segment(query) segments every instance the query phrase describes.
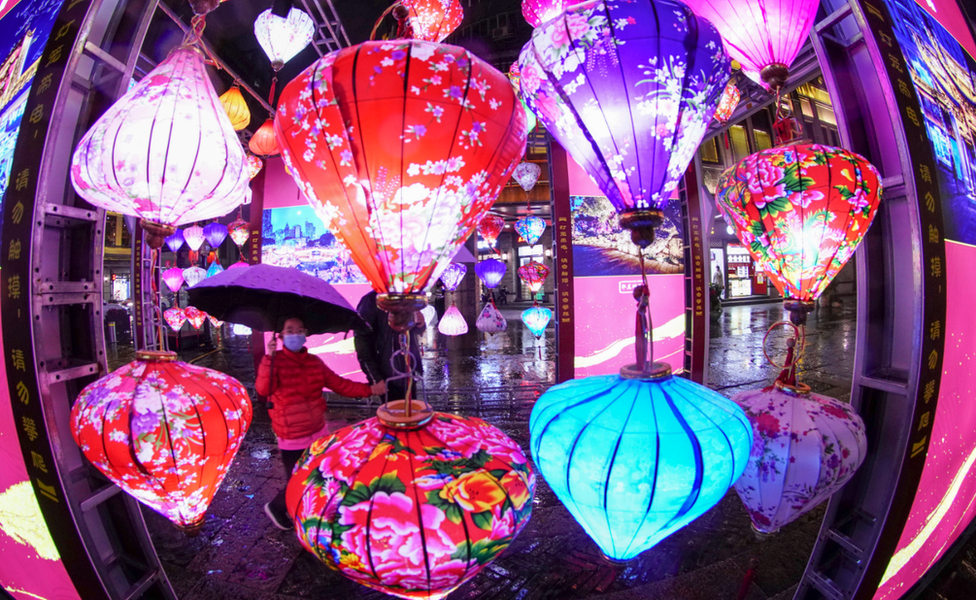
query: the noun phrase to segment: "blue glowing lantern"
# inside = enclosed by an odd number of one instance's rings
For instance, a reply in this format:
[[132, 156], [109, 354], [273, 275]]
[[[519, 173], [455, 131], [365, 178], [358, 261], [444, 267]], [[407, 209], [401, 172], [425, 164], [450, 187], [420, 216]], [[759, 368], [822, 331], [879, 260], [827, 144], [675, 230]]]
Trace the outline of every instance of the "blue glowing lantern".
[[525, 325], [532, 333], [537, 338], [542, 336], [552, 317], [552, 312], [550, 309], [536, 305], [522, 312], [521, 319]]
[[514, 226], [516, 231], [525, 241], [530, 246], [534, 246], [541, 237], [544, 232], [547, 224], [543, 218], [536, 216], [530, 216], [518, 220]]
[[204, 235], [210, 247], [215, 249], [219, 247], [226, 238], [228, 234], [228, 228], [222, 224], [214, 222], [209, 224], [203, 228]]
[[218, 261], [215, 260], [206, 271], [206, 276], [211, 277], [220, 273], [224, 271], [224, 270]]
[[467, 272], [467, 267], [461, 263], [451, 263], [443, 272], [440, 277], [440, 279], [446, 290], [452, 292], [456, 291], [459, 284]]
[[703, 514], [722, 499], [732, 484], [741, 476], [748, 461], [753, 440], [752, 426], [741, 408], [712, 390], [671, 374], [668, 366], [655, 362], [653, 372], [638, 372], [635, 366], [623, 368], [620, 375], [599, 376], [569, 381], [551, 388], [537, 400], [530, 417], [531, 448], [534, 461], [556, 495], [608, 558], [624, 561], [632, 559]]
[[487, 287], [491, 289], [495, 288], [500, 282], [506, 271], [506, 263], [497, 259], [492, 258], [478, 262], [475, 267], [476, 274]]

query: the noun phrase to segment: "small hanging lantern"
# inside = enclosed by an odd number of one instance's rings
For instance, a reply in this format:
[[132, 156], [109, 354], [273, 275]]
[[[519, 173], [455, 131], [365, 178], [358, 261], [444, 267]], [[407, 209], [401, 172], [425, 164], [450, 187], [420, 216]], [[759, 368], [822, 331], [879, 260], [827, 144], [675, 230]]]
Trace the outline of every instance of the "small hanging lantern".
[[529, 287], [530, 291], [534, 294], [540, 291], [549, 273], [549, 268], [543, 264], [533, 260], [520, 267], [517, 272], [521, 280]]
[[514, 226], [515, 230], [528, 246], [534, 246], [541, 237], [544, 232], [547, 224], [543, 218], [536, 216], [529, 216], [518, 220]]
[[521, 319], [523, 323], [535, 337], [540, 338], [544, 335], [546, 329], [552, 317], [552, 310], [541, 306], [535, 305], [522, 312]]
[[272, 119], [268, 118], [252, 136], [249, 142], [248, 147], [253, 154], [267, 157], [277, 155], [280, 151], [274, 132]]
[[259, 174], [264, 165], [263, 160], [254, 154], [247, 154], [247, 166], [250, 180]]
[[251, 404], [244, 386], [235, 379], [222, 373], [178, 361], [175, 353], [139, 351], [135, 360], [84, 388], [71, 408], [72, 431], [75, 440], [89, 461], [110, 480], [136, 499], [169, 519], [181, 530], [192, 536], [199, 534], [203, 526], [205, 512], [218, 489], [244, 437], [252, 418]]
[[443, 334], [449, 336], [459, 336], [468, 333], [468, 326], [465, 319], [456, 306], [452, 304], [445, 312], [438, 324], [438, 331]]
[[452, 292], [456, 291], [458, 286], [467, 272], [467, 267], [462, 263], [452, 263], [441, 273], [440, 279], [447, 291]]
[[503, 229], [505, 223], [503, 218], [495, 214], [487, 213], [480, 221], [477, 227], [478, 232], [489, 245], [493, 247], [495, 244], [499, 235]]
[[525, 192], [530, 192], [536, 184], [541, 174], [541, 167], [535, 163], [523, 161], [517, 165], [513, 173], [513, 177], [518, 184], [522, 187]]
[[182, 231], [178, 228], [176, 228], [173, 233], [164, 240], [168, 248], [173, 252], [178, 252], [185, 242]]
[[162, 272], [162, 278], [164, 282], [170, 290], [172, 292], [177, 292], [181, 287], [184, 282], [183, 269], [176, 267], [172, 267]]
[[463, 11], [459, 0], [401, 0], [401, 5], [408, 9], [407, 24], [409, 37], [420, 40], [435, 42], [441, 42], [453, 32], [461, 23], [463, 19]]
[[507, 269], [506, 264], [498, 259], [491, 258], [478, 262], [475, 266], [475, 272], [484, 285], [490, 289], [494, 289], [501, 281]]
[[183, 273], [184, 279], [188, 287], [192, 287], [207, 277], [207, 271], [199, 267], [195, 266], [184, 269]]
[[567, 7], [576, 3], [575, 0], [522, 0], [522, 14], [525, 19], [533, 28], [537, 28], [543, 23], [552, 19], [562, 14]]
[[251, 115], [246, 101], [241, 92], [236, 81], [219, 99], [235, 131], [240, 131], [246, 128], [250, 124]]
[[192, 251], [199, 251], [200, 248], [205, 240], [205, 236], [203, 228], [197, 225], [194, 225], [183, 230], [183, 235], [186, 243]]
[[279, 17], [269, 8], [260, 14], [257, 18], [254, 25], [254, 33], [260, 45], [270, 60], [274, 71], [279, 71], [284, 65], [312, 42], [315, 32], [315, 22], [309, 15], [296, 8], [290, 8], [287, 17]]
[[209, 267], [206, 272], [206, 277], [211, 277], [220, 273], [224, 270], [221, 265], [220, 262], [215, 260]]
[[723, 124], [727, 122], [736, 108], [740, 99], [740, 92], [735, 83], [734, 79], [730, 79], [724, 91], [714, 114], [714, 118], [718, 121]]
[[250, 266], [247, 262], [242, 261], [238, 261], [228, 266], [228, 270], [232, 269], [243, 268]]
[[208, 314], [192, 306], [187, 306], [183, 311], [187, 321], [189, 322], [194, 329], [200, 329], [203, 325]]
[[497, 308], [493, 302], [489, 302], [484, 307], [476, 321], [476, 328], [482, 332], [492, 334], [507, 331], [507, 321]]
[[[247, 242], [249, 235], [249, 224], [240, 217], [239, 217], [228, 226], [229, 235], [234, 243], [241, 249], [243, 245]], [[243, 255], [243, 250], [240, 251]]]
[[218, 248], [226, 238], [228, 234], [228, 229], [225, 225], [215, 222], [209, 224], [203, 228], [204, 235], [210, 247], [214, 249]]
[[210, 322], [212, 327], [216, 328], [220, 328], [223, 324], [224, 322], [216, 318], [208, 313], [207, 317]]
[[183, 310], [177, 306], [173, 306], [163, 312], [163, 317], [167, 324], [173, 331], [178, 332], [186, 321], [186, 316]]

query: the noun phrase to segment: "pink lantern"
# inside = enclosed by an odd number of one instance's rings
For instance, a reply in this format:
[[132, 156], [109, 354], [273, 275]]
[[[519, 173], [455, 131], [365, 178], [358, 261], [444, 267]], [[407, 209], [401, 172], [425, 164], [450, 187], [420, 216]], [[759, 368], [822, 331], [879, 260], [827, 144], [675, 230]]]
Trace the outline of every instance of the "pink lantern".
[[203, 325], [207, 317], [207, 313], [192, 306], [187, 306], [183, 311], [187, 321], [196, 329], [200, 329]]
[[726, 123], [729, 119], [736, 108], [740, 99], [740, 92], [736, 86], [734, 80], [730, 80], [725, 89], [714, 114], [714, 118], [721, 123]]
[[192, 287], [207, 277], [207, 271], [199, 267], [194, 266], [183, 270], [183, 277], [188, 287]]
[[438, 331], [443, 334], [449, 336], [459, 336], [468, 333], [468, 326], [463, 316], [455, 305], [451, 305], [445, 312], [438, 325]]
[[738, 0], [684, 0], [693, 12], [712, 23], [724, 40], [724, 46], [731, 57], [739, 62], [744, 73], [754, 79], [757, 73], [766, 88], [776, 89], [783, 86], [788, 76], [788, 70], [806, 40], [813, 25], [820, 0], [752, 0], [745, 2]]
[[243, 268], [250, 266], [247, 262], [242, 261], [238, 261], [228, 266], [228, 270], [232, 269]]
[[204, 229], [198, 225], [194, 225], [183, 230], [183, 234], [186, 244], [194, 251], [198, 251], [206, 238], [205, 237]]
[[78, 194], [93, 205], [112, 211], [141, 218], [149, 235], [148, 244], [157, 248], [176, 225], [223, 216], [242, 203], [248, 182], [244, 152], [209, 78], [202, 53], [193, 47], [181, 47], [173, 52], [104, 113], [80, 141], [72, 158], [71, 181]]
[[260, 172], [264, 165], [263, 160], [259, 157], [253, 154], [247, 154], [247, 164], [249, 179], [253, 179]]
[[520, 267], [517, 271], [519, 277], [529, 288], [532, 293], [536, 293], [540, 291], [549, 273], [549, 268], [543, 264], [533, 260]]
[[174, 293], [178, 291], [184, 282], [183, 269], [176, 267], [172, 267], [162, 273], [162, 279], [169, 289]]
[[491, 334], [506, 331], [507, 327], [507, 321], [494, 304], [493, 302], [489, 302], [485, 306], [476, 321], [476, 328], [482, 332]]
[[240, 248], [247, 242], [249, 235], [249, 223], [240, 218], [238, 218], [228, 226], [229, 235], [234, 243]]
[[524, 161], [517, 165], [513, 173], [513, 177], [520, 186], [527, 192], [531, 191], [536, 184], [541, 174], [541, 168], [538, 164]]
[[534, 28], [538, 27], [543, 23], [550, 20], [563, 13], [566, 7], [577, 3], [576, 0], [522, 0], [522, 14], [526, 21]]
[[169, 327], [174, 331], [179, 331], [186, 321], [186, 316], [183, 310], [177, 306], [174, 306], [163, 312], [163, 317]]
[[744, 409], [754, 428], [754, 442], [745, 471], [733, 486], [749, 512], [755, 530], [771, 534], [815, 507], [841, 488], [853, 475], [868, 453], [864, 422], [849, 404], [824, 396], [809, 392], [809, 387], [800, 384], [800, 390], [777, 382], [775, 387], [741, 392], [731, 398]]
[[440, 42], [452, 33], [461, 23], [464, 15], [459, 0], [401, 0], [401, 4], [408, 9], [407, 23], [411, 34], [414, 39], [435, 42]]
[[496, 214], [486, 213], [477, 226], [478, 232], [490, 246], [494, 246], [500, 233], [504, 227], [504, 219]]

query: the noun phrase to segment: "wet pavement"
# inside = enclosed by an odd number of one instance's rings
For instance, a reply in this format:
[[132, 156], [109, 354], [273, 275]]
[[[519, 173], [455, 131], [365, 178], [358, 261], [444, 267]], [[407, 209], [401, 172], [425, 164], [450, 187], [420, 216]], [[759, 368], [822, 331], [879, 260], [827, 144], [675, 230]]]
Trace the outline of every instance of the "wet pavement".
[[[718, 599], [791, 599], [818, 534], [824, 506], [812, 511], [777, 534], [761, 541], [751, 532], [749, 519], [734, 491], [703, 516], [626, 565], [608, 564], [540, 477], [531, 521], [511, 547], [477, 576], [449, 596], [450, 600], [523, 600], [576, 598], [713, 600]], [[286, 482], [264, 404], [256, 402], [254, 420], [236, 460], [210, 508], [203, 534], [188, 539], [152, 510], [143, 510], [157, 551], [178, 597], [184, 600], [317, 598], [324, 600], [389, 598], [349, 581], [303, 550], [293, 533], [273, 528], [262, 508]], [[505, 334], [470, 334], [463, 343], [433, 336], [424, 357], [424, 383], [435, 409], [481, 417], [506, 432], [525, 449], [529, 448], [528, 419], [534, 399], [553, 381], [554, 333], [551, 325], [544, 341], [537, 340], [520, 325], [519, 307], [502, 309], [510, 324]], [[728, 396], [745, 389], [768, 385], [779, 370], [767, 364], [760, 345], [769, 325], [783, 318], [781, 304], [728, 307], [711, 326], [709, 385]], [[849, 396], [854, 350], [855, 321], [853, 304], [843, 308], [821, 309], [810, 316], [803, 378], [815, 391], [846, 400]], [[204, 357], [197, 363], [223, 371], [239, 378], [253, 396], [253, 364], [245, 338], [229, 337], [221, 350]], [[371, 417], [376, 405], [330, 396], [330, 422], [337, 427]], [[749, 564], [757, 565], [753, 581], [741, 591]], [[111, 357], [124, 362], [132, 354], [121, 350]], [[781, 346], [782, 337], [773, 335], [771, 346]], [[205, 350], [182, 353], [187, 360]]]

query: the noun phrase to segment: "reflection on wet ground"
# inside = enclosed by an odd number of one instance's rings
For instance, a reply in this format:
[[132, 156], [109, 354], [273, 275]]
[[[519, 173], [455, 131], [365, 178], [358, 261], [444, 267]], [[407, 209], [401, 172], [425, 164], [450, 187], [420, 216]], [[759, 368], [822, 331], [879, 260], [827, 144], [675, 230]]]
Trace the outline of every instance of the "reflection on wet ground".
[[[777, 534], [761, 541], [751, 532], [749, 520], [734, 492], [699, 519], [626, 565], [608, 564], [540, 477], [532, 519], [515, 543], [496, 561], [450, 596], [450, 600], [479, 600], [593, 598], [610, 600], [667, 598], [684, 599], [791, 599], [818, 533], [823, 507], [812, 511]], [[256, 403], [254, 421], [235, 463], [210, 508], [203, 534], [189, 540], [152, 511], [144, 510], [157, 552], [180, 599], [379, 599], [388, 597], [360, 586], [329, 570], [301, 547], [293, 534], [272, 527], [262, 508], [285, 482], [267, 412], [262, 403]], [[502, 309], [510, 325], [507, 332], [490, 336], [474, 332], [462, 341], [433, 338], [424, 358], [424, 384], [436, 409], [482, 417], [528, 448], [528, 419], [534, 399], [553, 381], [554, 333], [551, 324], [544, 341], [536, 340], [519, 322], [520, 307]], [[769, 325], [784, 318], [780, 304], [728, 307], [711, 326], [709, 385], [726, 395], [769, 384], [778, 370], [767, 364], [760, 345]], [[803, 379], [818, 392], [844, 399], [849, 397], [855, 330], [853, 305], [838, 309], [821, 309], [810, 316]], [[229, 373], [242, 381], [253, 395], [253, 364], [245, 338], [229, 337], [221, 350], [204, 357], [197, 363]], [[330, 397], [330, 419], [336, 428], [372, 416], [375, 409], [362, 402]], [[737, 595], [752, 560], [758, 561], [757, 572], [744, 597]], [[117, 351], [112, 362], [128, 360], [132, 352]], [[183, 352], [185, 360], [204, 353], [204, 349]]]

